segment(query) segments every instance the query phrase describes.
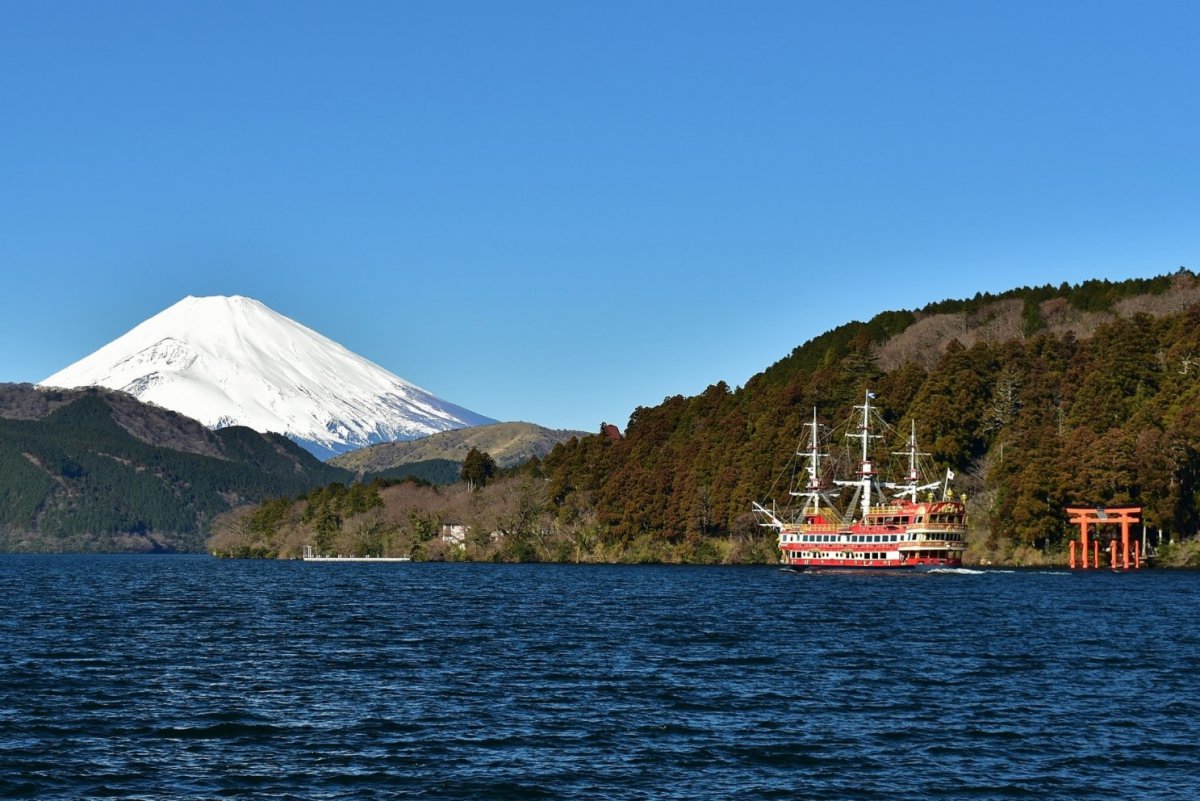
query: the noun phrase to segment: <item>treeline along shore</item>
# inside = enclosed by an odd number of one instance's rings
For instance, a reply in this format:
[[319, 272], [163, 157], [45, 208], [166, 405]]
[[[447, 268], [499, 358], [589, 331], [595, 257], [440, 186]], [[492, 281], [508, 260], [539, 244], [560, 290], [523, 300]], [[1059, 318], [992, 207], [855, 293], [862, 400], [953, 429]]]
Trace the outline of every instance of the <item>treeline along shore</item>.
[[[967, 563], [1042, 564], [1063, 562], [1071, 530], [1064, 511], [1067, 506], [1141, 506], [1149, 544], [1158, 547], [1159, 564], [1200, 565], [1195, 539], [1200, 513], [1200, 281], [1184, 269], [1156, 279], [1026, 288], [852, 322], [811, 340], [737, 389], [720, 382], [694, 397], [675, 396], [633, 412], [623, 435], [609, 425], [556, 446], [544, 459], [444, 487], [413, 480], [332, 484], [304, 495], [236, 509], [216, 519], [206, 547], [219, 556], [297, 557], [308, 543], [329, 554], [519, 561], [757, 563], [776, 561], [774, 535], [751, 516], [751, 504], [778, 486], [814, 412], [827, 424], [845, 420], [869, 388], [887, 421], [904, 433], [914, 419], [918, 437], [937, 469], [955, 474], [955, 491], [967, 496], [970, 525]], [[902, 442], [878, 442], [878, 463], [885, 464]]]

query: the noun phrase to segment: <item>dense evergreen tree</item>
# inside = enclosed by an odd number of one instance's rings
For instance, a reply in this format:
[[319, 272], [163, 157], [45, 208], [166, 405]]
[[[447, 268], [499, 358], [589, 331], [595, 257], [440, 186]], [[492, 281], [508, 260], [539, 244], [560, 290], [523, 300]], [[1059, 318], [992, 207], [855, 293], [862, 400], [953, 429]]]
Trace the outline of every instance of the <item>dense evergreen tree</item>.
[[497, 466], [495, 461], [489, 453], [480, 451], [476, 448], [472, 447], [465, 458], [461, 470], [461, 476], [471, 490], [485, 486], [497, 473]]

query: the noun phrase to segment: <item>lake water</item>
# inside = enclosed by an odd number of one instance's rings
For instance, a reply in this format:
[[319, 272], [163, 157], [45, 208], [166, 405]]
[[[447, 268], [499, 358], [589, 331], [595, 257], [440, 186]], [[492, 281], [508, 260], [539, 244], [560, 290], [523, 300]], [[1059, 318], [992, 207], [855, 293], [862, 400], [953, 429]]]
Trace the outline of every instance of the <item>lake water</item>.
[[0, 796], [9, 798], [516, 799], [1196, 799], [1200, 793], [1200, 573], [1147, 570], [1137, 574], [987, 571], [921, 575], [797, 574], [766, 568], [241, 562], [198, 557], [0, 556]]

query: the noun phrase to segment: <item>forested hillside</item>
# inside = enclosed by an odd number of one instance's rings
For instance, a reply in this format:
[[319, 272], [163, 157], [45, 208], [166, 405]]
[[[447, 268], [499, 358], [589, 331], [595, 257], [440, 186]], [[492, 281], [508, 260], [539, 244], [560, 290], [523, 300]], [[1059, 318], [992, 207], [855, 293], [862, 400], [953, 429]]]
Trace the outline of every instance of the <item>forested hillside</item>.
[[212, 431], [178, 414], [142, 404], [126, 395], [102, 390], [59, 391], [9, 385], [0, 391], [0, 550], [50, 551], [199, 550], [212, 518], [229, 508], [285, 494], [293, 496], [348, 475], [321, 463], [286, 438], [235, 427]]
[[[1147, 525], [1173, 535], [1193, 536], [1197, 526], [1197, 469], [1200, 465], [1200, 306], [1156, 318], [1141, 312], [1125, 317], [1113, 311], [1122, 300], [1144, 296], [1145, 291], [1193, 293], [1197, 280], [1188, 272], [1154, 282], [1094, 286], [1093, 291], [1018, 290], [1007, 297], [935, 306], [930, 313], [978, 314], [1014, 298], [1033, 303], [1028, 330], [1002, 341], [979, 339], [969, 348], [952, 337], [940, 352], [905, 361], [887, 372], [879, 365], [879, 352], [920, 319], [916, 315], [889, 312], [866, 323], [852, 323], [810, 341], [736, 391], [719, 382], [695, 398], [672, 397], [657, 407], [636, 409], [621, 442], [593, 436], [555, 450], [543, 465], [551, 483], [551, 501], [564, 523], [592, 517], [609, 536], [627, 540], [655, 531], [668, 538], [713, 537], [743, 527], [750, 501], [764, 498], [791, 457], [815, 406], [821, 421], [838, 422], [849, 416], [867, 388], [875, 392], [886, 419], [902, 431], [915, 419], [919, 438], [940, 468], [952, 468], [969, 497], [974, 530], [984, 538], [983, 549], [1004, 554], [1017, 547], [1058, 548], [1065, 532], [1064, 505], [1144, 505]], [[1071, 331], [1058, 335], [1037, 324], [1041, 304], [1080, 301], [1106, 318], [1084, 340]], [[901, 443], [879, 443], [880, 461]]]
[[[1063, 508], [1068, 505], [1141, 505], [1153, 536], [1190, 537], [1196, 533], [1200, 455], [1200, 284], [1187, 270], [1157, 280], [1019, 289], [1001, 296], [938, 303], [917, 312], [888, 312], [866, 322], [853, 322], [815, 338], [735, 390], [720, 381], [695, 397], [676, 396], [633, 412], [623, 439], [599, 433], [562, 443], [522, 476], [503, 480], [487, 490], [523, 513], [502, 539], [481, 537], [465, 553], [476, 558], [568, 558], [613, 560], [722, 561], [763, 558], [763, 533], [749, 512], [752, 501], [787, 492], [780, 483], [814, 410], [824, 424], [844, 421], [869, 388], [888, 422], [907, 433], [910, 419], [937, 469], [956, 473], [955, 488], [968, 495], [974, 559], [1024, 560], [1061, 551], [1067, 530]], [[442, 521], [474, 514], [479, 526], [495, 526], [484, 494], [471, 507], [439, 513], [436, 498], [425, 498], [420, 513]], [[898, 360], [896, 344], [924, 323], [920, 351]], [[403, 508], [388, 508], [385, 518], [412, 542]], [[880, 464], [902, 443], [878, 442]]]

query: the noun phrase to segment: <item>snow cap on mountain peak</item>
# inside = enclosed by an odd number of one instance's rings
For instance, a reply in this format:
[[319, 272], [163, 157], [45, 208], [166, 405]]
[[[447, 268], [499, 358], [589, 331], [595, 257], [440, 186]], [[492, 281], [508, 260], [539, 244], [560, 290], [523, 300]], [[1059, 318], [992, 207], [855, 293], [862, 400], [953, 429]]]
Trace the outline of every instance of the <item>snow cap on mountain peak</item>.
[[235, 295], [199, 297], [189, 295], [90, 355], [40, 382], [45, 386], [71, 387], [95, 385], [126, 391], [140, 399], [180, 412], [213, 427], [237, 424], [286, 434], [322, 457], [383, 441], [410, 439], [441, 431], [495, 421], [440, 399], [252, 298]]

